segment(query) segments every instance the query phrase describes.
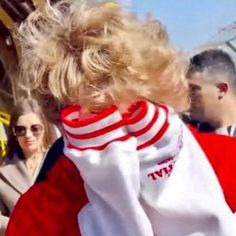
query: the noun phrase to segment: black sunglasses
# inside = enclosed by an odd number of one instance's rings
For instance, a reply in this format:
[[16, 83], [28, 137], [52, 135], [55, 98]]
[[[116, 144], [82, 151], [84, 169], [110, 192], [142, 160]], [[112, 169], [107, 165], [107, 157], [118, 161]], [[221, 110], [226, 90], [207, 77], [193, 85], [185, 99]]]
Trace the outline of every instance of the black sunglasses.
[[[25, 136], [28, 128], [24, 126], [19, 125], [15, 125], [13, 129], [13, 132], [15, 136], [20, 137]], [[35, 125], [31, 125], [29, 129], [30, 129], [30, 130], [34, 136], [38, 136], [42, 133], [43, 129], [43, 126], [39, 124], [33, 124]]]

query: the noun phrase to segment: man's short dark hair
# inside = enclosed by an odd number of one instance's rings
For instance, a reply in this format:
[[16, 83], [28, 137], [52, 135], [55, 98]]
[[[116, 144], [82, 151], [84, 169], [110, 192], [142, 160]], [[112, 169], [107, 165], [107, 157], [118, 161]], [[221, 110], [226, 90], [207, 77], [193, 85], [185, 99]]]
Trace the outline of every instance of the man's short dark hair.
[[194, 56], [190, 59], [190, 64], [188, 72], [188, 76], [189, 75], [196, 72], [201, 72], [206, 71], [212, 74], [222, 74], [226, 75], [230, 84], [236, 86], [236, 70], [235, 65], [232, 59], [229, 54], [224, 51], [220, 49], [210, 49], [202, 52]]

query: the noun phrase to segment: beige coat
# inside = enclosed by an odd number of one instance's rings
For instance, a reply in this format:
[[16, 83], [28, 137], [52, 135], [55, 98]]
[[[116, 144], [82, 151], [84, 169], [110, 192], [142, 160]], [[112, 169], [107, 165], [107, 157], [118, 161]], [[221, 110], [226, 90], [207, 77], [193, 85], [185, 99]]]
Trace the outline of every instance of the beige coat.
[[11, 213], [13, 210], [16, 203], [21, 195], [25, 192], [33, 185], [36, 178], [38, 174], [40, 167], [35, 172], [34, 176], [30, 175], [24, 163], [24, 160], [20, 159], [15, 155], [12, 160], [7, 159], [5, 163], [0, 167], [0, 212], [1, 210], [0, 219], [0, 236], [3, 236]]

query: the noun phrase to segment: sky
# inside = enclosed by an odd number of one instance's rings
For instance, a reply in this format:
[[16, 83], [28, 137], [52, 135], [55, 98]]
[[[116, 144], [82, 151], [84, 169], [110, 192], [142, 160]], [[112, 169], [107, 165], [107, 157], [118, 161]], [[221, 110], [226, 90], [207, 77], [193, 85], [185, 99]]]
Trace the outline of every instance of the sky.
[[174, 45], [178, 48], [190, 51], [195, 49], [199, 46], [202, 45], [214, 36], [217, 32], [219, 28], [226, 26], [236, 21], [236, 0], [165, 0], [120, 0], [125, 7], [141, 16], [145, 15], [147, 12], [151, 13], [153, 17], [161, 21], [165, 26], [169, 34], [170, 39]]

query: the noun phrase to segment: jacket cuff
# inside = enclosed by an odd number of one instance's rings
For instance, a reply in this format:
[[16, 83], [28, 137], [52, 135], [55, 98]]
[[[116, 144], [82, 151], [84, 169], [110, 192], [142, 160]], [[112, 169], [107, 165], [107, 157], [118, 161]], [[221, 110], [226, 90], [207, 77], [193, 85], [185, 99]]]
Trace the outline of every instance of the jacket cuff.
[[95, 114], [91, 114], [88, 118], [84, 119], [81, 116], [81, 106], [69, 106], [64, 109], [61, 114], [61, 119], [62, 123], [69, 146], [75, 148], [79, 150], [94, 149], [101, 150], [103, 149], [112, 142], [117, 141], [122, 141], [127, 140], [129, 136], [126, 131], [122, 117], [119, 112], [115, 106], [113, 106], [105, 110], [100, 113]]
[[168, 115], [170, 110], [166, 106], [162, 105], [155, 106], [151, 103], [144, 101], [139, 101], [129, 107], [128, 112], [123, 115], [123, 117], [127, 126], [128, 131], [130, 135], [136, 137], [138, 144], [137, 149], [139, 150], [149, 146], [155, 143], [160, 140], [165, 132], [169, 126]]

